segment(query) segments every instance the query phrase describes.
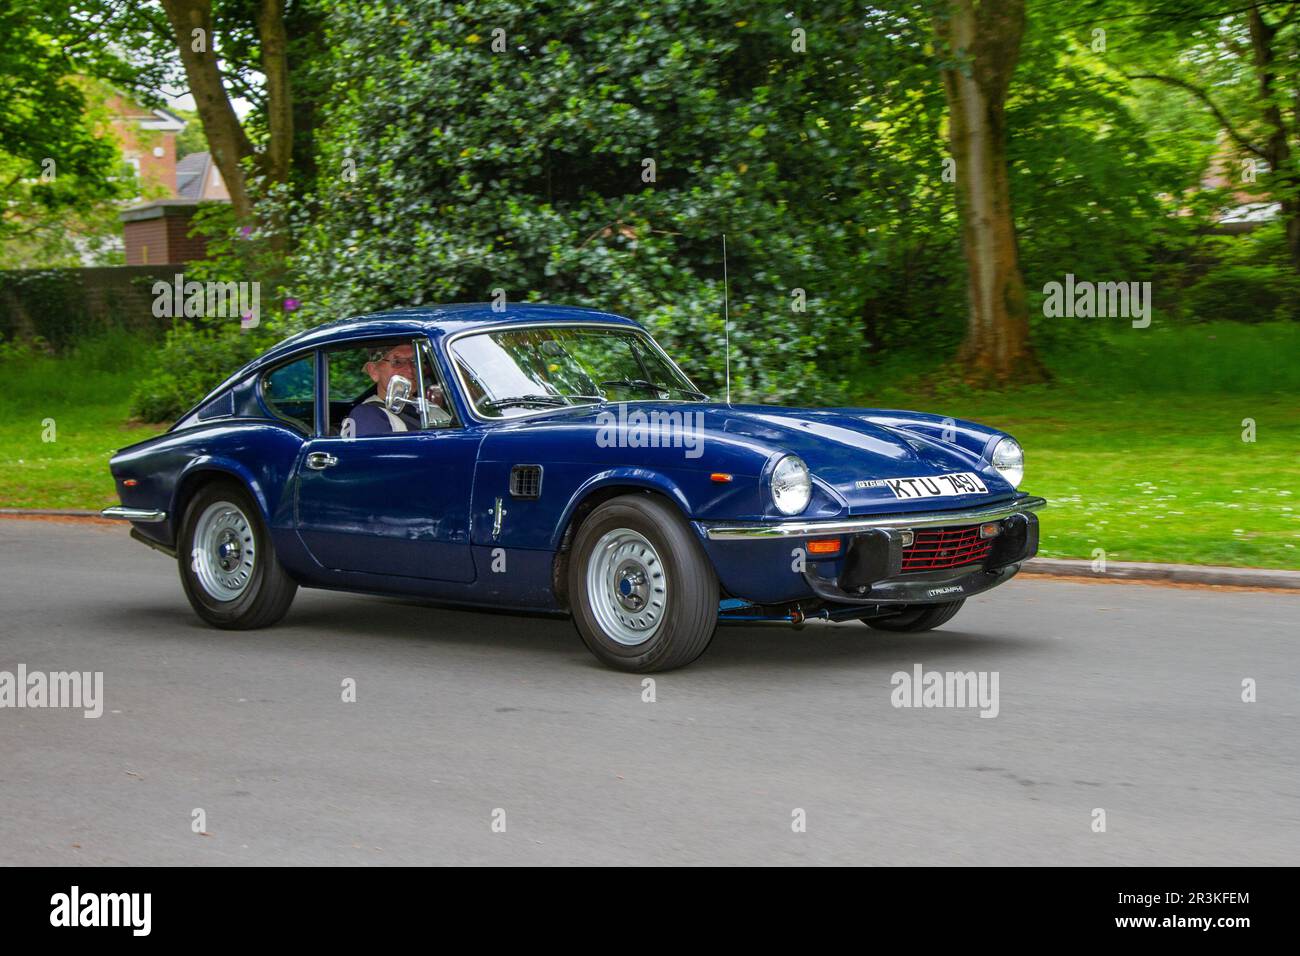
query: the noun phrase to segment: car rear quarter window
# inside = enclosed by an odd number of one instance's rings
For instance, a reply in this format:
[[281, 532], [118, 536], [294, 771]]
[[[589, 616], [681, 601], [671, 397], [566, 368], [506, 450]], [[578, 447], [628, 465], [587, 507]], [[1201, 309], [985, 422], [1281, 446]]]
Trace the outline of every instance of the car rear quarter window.
[[264, 403], [272, 415], [285, 421], [307, 434], [311, 434], [314, 429], [316, 396], [315, 373], [315, 357], [313, 353], [286, 363], [264, 373], [261, 378], [261, 392]]

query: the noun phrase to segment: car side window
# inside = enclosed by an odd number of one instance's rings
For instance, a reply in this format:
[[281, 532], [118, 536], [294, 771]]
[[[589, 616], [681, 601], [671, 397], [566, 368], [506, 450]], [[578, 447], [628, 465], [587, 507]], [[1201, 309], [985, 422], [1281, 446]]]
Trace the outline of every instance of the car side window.
[[261, 393], [264, 401], [271, 413], [309, 435], [314, 431], [316, 398], [315, 373], [315, 355], [312, 353], [263, 373], [261, 380]]
[[[451, 402], [445, 393], [426, 339], [399, 339], [365, 340], [327, 349], [328, 435], [346, 437], [369, 437], [411, 433], [419, 430], [451, 427], [456, 424]], [[378, 385], [399, 373], [412, 383], [412, 400], [395, 415], [406, 425], [404, 430], [389, 429], [394, 417], [374, 404], [376, 396], [381, 397]], [[418, 400], [421, 383], [424, 387], [424, 407]], [[361, 405], [374, 406], [359, 411]]]

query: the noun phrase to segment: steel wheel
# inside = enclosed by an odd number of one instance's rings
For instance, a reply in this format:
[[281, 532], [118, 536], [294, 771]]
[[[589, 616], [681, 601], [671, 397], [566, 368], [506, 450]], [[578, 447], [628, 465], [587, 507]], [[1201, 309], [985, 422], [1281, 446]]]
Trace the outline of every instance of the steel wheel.
[[257, 550], [254, 532], [247, 517], [240, 507], [228, 501], [220, 500], [212, 503], [201, 514], [195, 526], [192, 555], [192, 568], [199, 583], [206, 593], [217, 601], [227, 602], [236, 600], [245, 591], [253, 577], [256, 566]]
[[638, 646], [651, 639], [662, 625], [669, 595], [669, 583], [664, 565], [651, 542], [638, 532], [625, 528], [618, 528], [605, 533], [594, 546], [587, 565], [586, 580], [587, 595], [592, 612], [603, 631], [614, 641], [628, 647]]

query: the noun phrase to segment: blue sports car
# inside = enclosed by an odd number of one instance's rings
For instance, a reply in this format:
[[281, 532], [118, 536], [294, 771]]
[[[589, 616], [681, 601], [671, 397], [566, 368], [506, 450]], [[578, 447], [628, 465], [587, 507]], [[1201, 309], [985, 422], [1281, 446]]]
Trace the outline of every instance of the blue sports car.
[[859, 620], [884, 631], [922, 631], [947, 622], [970, 596], [1009, 580], [1037, 550], [1039, 498], [1020, 492], [1024, 455], [1014, 438], [981, 425], [922, 413], [851, 408], [803, 409], [710, 402], [638, 323], [617, 315], [568, 307], [457, 305], [377, 313], [320, 326], [284, 341], [230, 376], [164, 434], [115, 453], [109, 464], [122, 502], [103, 515], [131, 522], [133, 538], [177, 558], [182, 586], [197, 615], [217, 628], [258, 629], [283, 618], [299, 586], [427, 598], [455, 604], [571, 614], [581, 638], [598, 659], [621, 670], [648, 672], [686, 665], [706, 650], [719, 621]]

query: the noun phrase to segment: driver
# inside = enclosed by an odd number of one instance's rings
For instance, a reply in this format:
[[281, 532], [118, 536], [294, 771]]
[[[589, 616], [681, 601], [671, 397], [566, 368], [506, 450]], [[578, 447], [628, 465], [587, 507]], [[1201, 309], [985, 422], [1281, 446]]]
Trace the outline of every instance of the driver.
[[[364, 367], [364, 371], [376, 384], [376, 393], [354, 407], [343, 423], [343, 434], [355, 436], [375, 435], [420, 430], [421, 423], [416, 404], [406, 404], [399, 413], [390, 412], [385, 405], [389, 382], [397, 374], [414, 384], [418, 379], [413, 345], [407, 343], [375, 349]], [[429, 423], [434, 426], [447, 424], [452, 419], [445, 408], [446, 400], [438, 385], [430, 385], [426, 394]]]

